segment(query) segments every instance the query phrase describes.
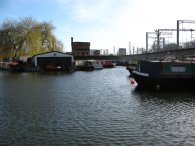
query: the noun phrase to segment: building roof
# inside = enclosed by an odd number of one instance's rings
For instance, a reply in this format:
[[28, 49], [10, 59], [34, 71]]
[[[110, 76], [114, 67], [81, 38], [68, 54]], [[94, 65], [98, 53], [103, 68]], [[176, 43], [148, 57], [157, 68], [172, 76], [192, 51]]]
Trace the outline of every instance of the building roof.
[[60, 57], [65, 56], [70, 56], [70, 57], [74, 56], [63, 52], [57, 51], [49, 51], [51, 52], [46, 52], [38, 54], [33, 55], [32, 58], [40, 56], [45, 57], [58, 57], [56, 56]]

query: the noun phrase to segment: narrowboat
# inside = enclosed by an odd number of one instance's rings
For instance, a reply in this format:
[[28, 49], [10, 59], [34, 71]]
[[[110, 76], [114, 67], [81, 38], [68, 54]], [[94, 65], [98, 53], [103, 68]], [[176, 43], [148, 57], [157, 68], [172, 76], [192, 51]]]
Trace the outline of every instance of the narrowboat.
[[132, 72], [133, 77], [137, 83], [139, 87], [154, 88], [187, 88], [194, 88], [195, 86], [195, 62], [193, 61], [181, 61], [177, 60], [173, 61], [152, 61], [140, 60], [137, 65], [135, 69]]
[[103, 66], [99, 60], [88, 60], [93, 63], [91, 64], [93, 65], [95, 70], [103, 69]]
[[93, 71], [94, 70], [94, 66], [92, 62], [87, 60], [83, 60], [85, 61], [77, 61], [76, 64], [76, 70], [83, 71]]
[[23, 72], [25, 69], [25, 65], [23, 61], [17, 60], [19, 61], [14, 61], [4, 62], [0, 62], [0, 70], [3, 70], [13, 72]]
[[101, 61], [103, 68], [114, 68], [115, 66], [115, 65], [112, 61], [108, 60], [105, 60]]

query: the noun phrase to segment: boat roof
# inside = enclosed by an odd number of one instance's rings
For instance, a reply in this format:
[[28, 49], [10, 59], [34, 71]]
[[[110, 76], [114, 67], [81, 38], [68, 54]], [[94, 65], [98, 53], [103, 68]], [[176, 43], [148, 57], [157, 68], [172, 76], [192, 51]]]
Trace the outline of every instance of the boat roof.
[[195, 63], [195, 60], [152, 60], [149, 62], [157, 62], [170, 63], [170, 62], [173, 63]]

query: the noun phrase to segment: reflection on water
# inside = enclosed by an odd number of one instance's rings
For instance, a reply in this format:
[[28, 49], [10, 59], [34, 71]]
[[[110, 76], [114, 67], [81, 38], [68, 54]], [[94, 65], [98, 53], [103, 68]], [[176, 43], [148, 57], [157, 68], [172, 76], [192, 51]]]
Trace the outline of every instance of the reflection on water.
[[79, 71], [69, 74], [57, 72], [51, 73], [32, 73], [12, 74], [5, 72], [0, 72], [0, 145], [90, 145], [195, 145], [195, 94], [191, 91], [164, 91], [160, 92], [152, 91], [140, 91], [136, 90], [136, 85], [130, 85], [128, 72], [123, 66], [111, 69], [106, 69], [90, 72], [83, 72]]

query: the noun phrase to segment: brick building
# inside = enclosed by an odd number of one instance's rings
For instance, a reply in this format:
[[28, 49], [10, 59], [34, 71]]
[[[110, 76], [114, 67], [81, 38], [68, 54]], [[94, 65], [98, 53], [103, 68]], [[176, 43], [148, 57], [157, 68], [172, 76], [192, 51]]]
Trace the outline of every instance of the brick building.
[[75, 42], [73, 41], [73, 37], [71, 37], [71, 41], [72, 53], [74, 56], [86, 56], [90, 55], [90, 42]]

